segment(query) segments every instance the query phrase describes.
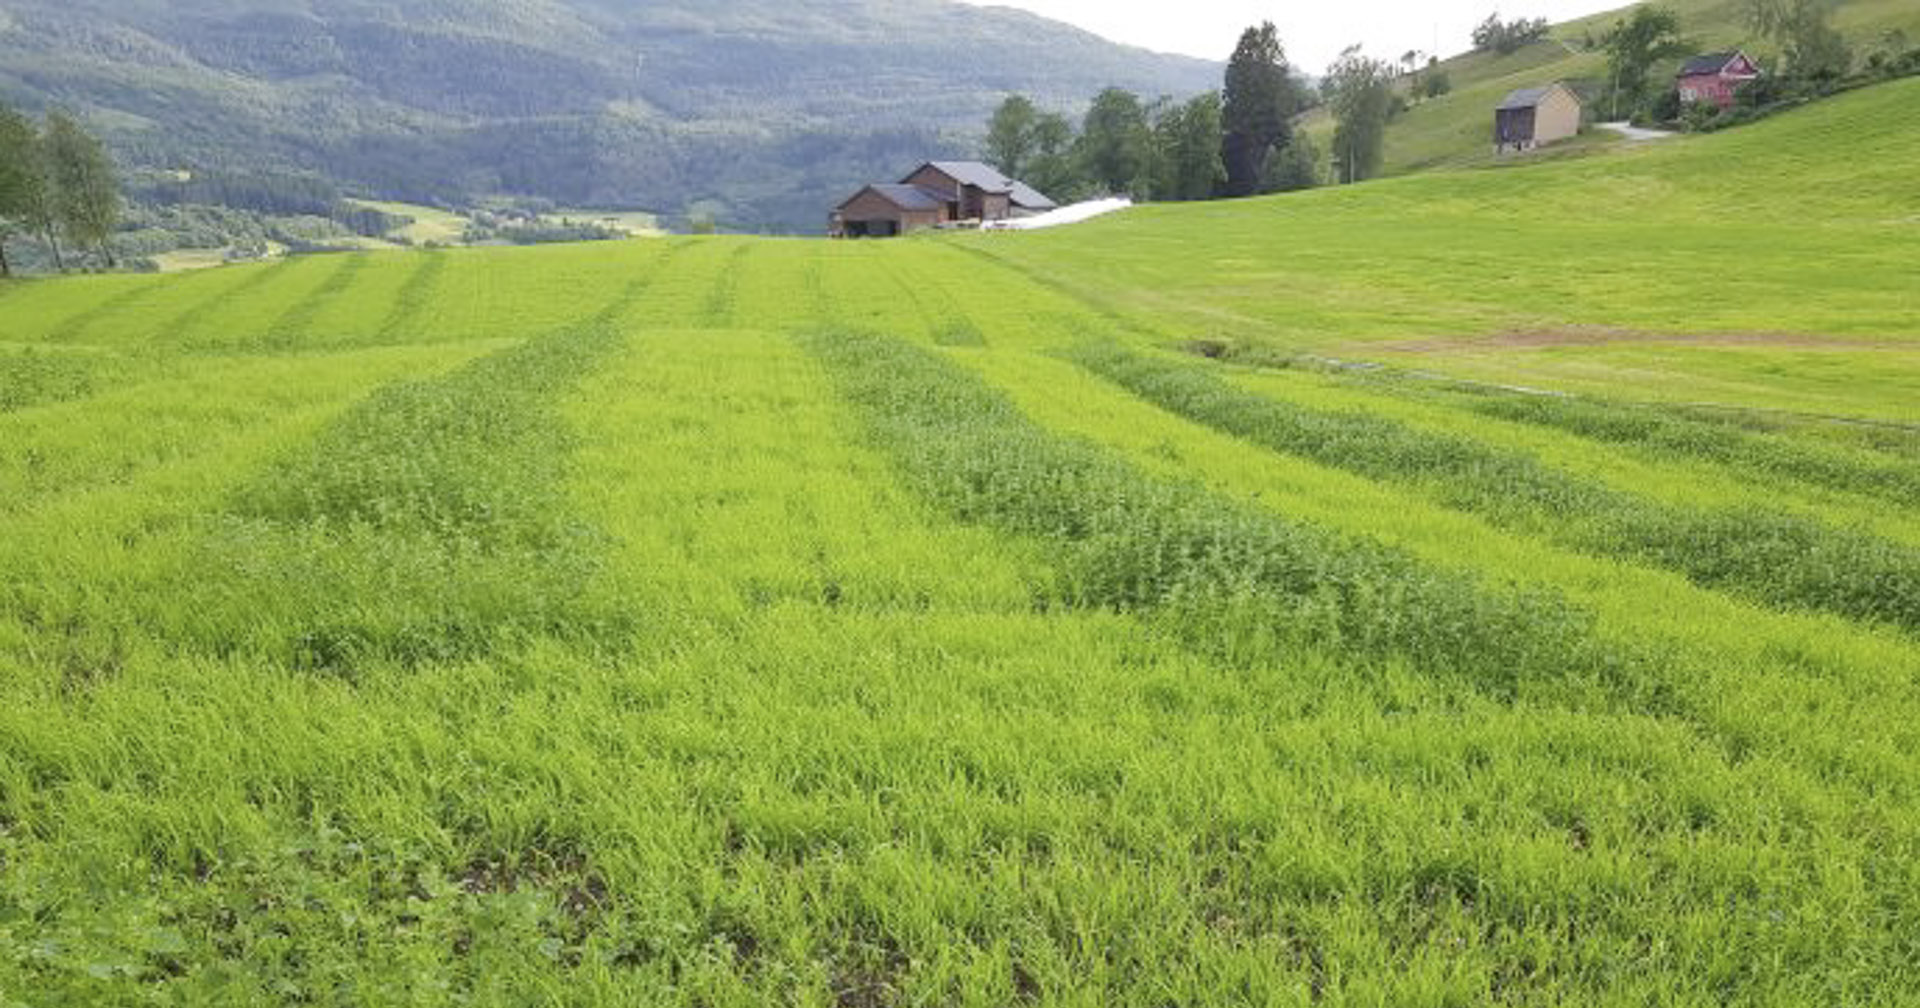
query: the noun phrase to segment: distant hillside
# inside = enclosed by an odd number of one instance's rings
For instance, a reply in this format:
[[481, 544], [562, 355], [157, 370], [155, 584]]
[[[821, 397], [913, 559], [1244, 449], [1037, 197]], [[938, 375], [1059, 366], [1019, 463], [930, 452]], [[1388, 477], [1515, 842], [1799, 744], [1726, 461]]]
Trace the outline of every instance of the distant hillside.
[[930, 0], [428, 0], [0, 0], [0, 96], [33, 109], [56, 103], [77, 108], [131, 163], [156, 167], [311, 169], [377, 196], [432, 202], [499, 193], [541, 196], [566, 204], [641, 206], [676, 214], [699, 202], [739, 228], [818, 229], [827, 199], [851, 183], [930, 154], [960, 153], [1000, 96], [1016, 89], [1060, 105], [1077, 102], [1109, 83], [1151, 94], [1195, 92], [1218, 85], [1217, 64], [1132, 49], [1026, 13]]
[[[1491, 161], [1492, 108], [1508, 91], [1562, 80], [1599, 82], [1605, 75], [1605, 55], [1587, 47], [1625, 14], [1624, 8], [1556, 26], [1548, 38], [1508, 55], [1483, 52], [1468, 53], [1441, 63], [1455, 88], [1450, 95], [1418, 104], [1388, 127], [1385, 166], [1387, 174], [1403, 174], [1436, 168], [1467, 166]], [[1754, 39], [1743, 21], [1744, 0], [1662, 0], [1662, 4], [1680, 15], [1684, 31], [1703, 51], [1740, 46], [1765, 61], [1773, 56], [1773, 47]], [[1840, 0], [1833, 22], [1862, 53], [1885, 31], [1898, 27], [1920, 40], [1920, 3], [1915, 0]], [[1309, 129], [1324, 134], [1332, 125], [1318, 116]], [[1604, 135], [1591, 142], [1612, 142]]]

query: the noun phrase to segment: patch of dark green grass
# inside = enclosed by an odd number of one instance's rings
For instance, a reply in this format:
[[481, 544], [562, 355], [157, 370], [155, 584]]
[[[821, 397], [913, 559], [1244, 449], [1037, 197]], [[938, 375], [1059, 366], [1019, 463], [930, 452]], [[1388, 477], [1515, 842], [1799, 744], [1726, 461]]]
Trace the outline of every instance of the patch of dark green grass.
[[443, 377], [388, 386], [343, 415], [294, 456], [282, 459], [239, 488], [225, 512], [210, 522], [198, 565], [208, 573], [186, 635], [219, 652], [250, 648], [294, 666], [349, 675], [371, 661], [410, 665], [478, 656], [540, 635], [591, 642], [619, 636], [625, 624], [619, 615], [593, 610], [583, 599], [602, 566], [606, 535], [574, 514], [565, 483], [574, 439], [557, 412], [557, 400], [622, 344], [613, 318], [645, 285], [639, 279], [589, 320], [480, 359]]
[[715, 272], [713, 281], [704, 304], [702, 314], [705, 325], [723, 329], [731, 324], [734, 318], [739, 295], [740, 275], [754, 246], [742, 243], [729, 253], [723, 266]]
[[329, 302], [349, 289], [369, 261], [369, 254], [362, 252], [339, 255], [332, 272], [325, 281], [306, 296], [294, 302], [274, 320], [260, 338], [258, 345], [267, 349], [282, 350], [297, 346], [307, 334], [316, 315]]
[[116, 369], [110, 359], [90, 354], [29, 349], [0, 351], [0, 414], [29, 407], [81, 398], [94, 392], [105, 378]]
[[210, 293], [165, 321], [154, 334], [158, 341], [176, 344], [191, 343], [200, 331], [215, 320], [233, 303], [277, 278], [297, 265], [300, 257], [285, 256], [270, 265], [254, 267], [241, 279]]
[[1068, 351], [1068, 359], [1165, 409], [1268, 448], [1376, 479], [1417, 485], [1451, 507], [1482, 515], [1505, 527], [1540, 533], [1585, 551], [1651, 563], [1677, 571], [1699, 584], [1734, 591], [1780, 606], [1822, 610], [1920, 632], [1920, 550], [1875, 536], [1759, 507], [1710, 511], [1661, 504], [1553, 469], [1529, 455], [1364, 412], [1313, 409], [1239, 389], [1197, 366], [1146, 356], [1109, 341], [1087, 341]]
[[156, 276], [145, 282], [130, 286], [122, 291], [72, 315], [59, 323], [47, 333], [46, 339], [50, 342], [75, 342], [82, 338], [95, 323], [125, 311], [140, 299], [165, 282], [163, 277]]
[[1794, 440], [1761, 426], [1731, 418], [1690, 415], [1678, 410], [1600, 402], [1579, 398], [1490, 392], [1455, 396], [1455, 400], [1475, 412], [1495, 418], [1565, 431], [1593, 441], [1639, 448], [1664, 458], [1705, 460], [1729, 466], [1759, 481], [1787, 480], [1862, 494], [1908, 505], [1920, 502], [1920, 466], [1865, 459]]
[[1460, 674], [1494, 695], [1511, 696], [1530, 685], [1586, 676], [1618, 689], [1632, 673], [1633, 658], [1596, 639], [1590, 617], [1548, 593], [1490, 586], [1465, 575], [1443, 571], [1371, 541], [1352, 540], [1220, 498], [1192, 485], [1158, 480], [1082, 443], [1048, 433], [1023, 416], [1004, 396], [936, 354], [882, 336], [823, 332], [805, 340], [921, 495], [966, 520], [1050, 543], [1057, 560], [1056, 596], [1064, 604], [1164, 616], [1189, 636], [1238, 660], [1267, 661], [1300, 646], [1323, 646], [1378, 660], [1403, 660], [1421, 668]]
[[423, 315], [431, 304], [447, 268], [448, 256], [443, 249], [429, 249], [419, 253], [413, 269], [399, 288], [393, 306], [379, 326], [374, 337], [376, 343], [394, 342], [403, 339], [409, 331], [418, 325]]

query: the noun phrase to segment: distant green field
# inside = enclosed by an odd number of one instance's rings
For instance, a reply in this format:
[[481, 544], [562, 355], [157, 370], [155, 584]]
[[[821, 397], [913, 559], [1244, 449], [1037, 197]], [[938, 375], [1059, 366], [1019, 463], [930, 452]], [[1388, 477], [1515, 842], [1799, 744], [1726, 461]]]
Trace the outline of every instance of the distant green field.
[[356, 205], [398, 216], [410, 218], [412, 222], [393, 233], [391, 237], [401, 238], [416, 244], [438, 243], [451, 244], [461, 242], [466, 230], [468, 220], [459, 214], [423, 205], [390, 201], [352, 200]]
[[1920, 198], [1920, 82], [1873, 89], [1734, 133], [1511, 171], [1454, 173], [1239, 203], [1143, 208], [1067, 230], [876, 243], [720, 238], [308, 256], [176, 275], [75, 277], [0, 288], [0, 1005], [1654, 1005], [1904, 1004], [1920, 986]]

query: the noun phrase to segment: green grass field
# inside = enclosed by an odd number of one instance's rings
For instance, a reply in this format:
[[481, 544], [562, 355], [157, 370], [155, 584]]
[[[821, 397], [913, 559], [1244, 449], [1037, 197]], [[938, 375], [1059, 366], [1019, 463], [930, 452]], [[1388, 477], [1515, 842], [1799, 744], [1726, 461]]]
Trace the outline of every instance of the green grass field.
[[1248, 202], [1140, 209], [1068, 230], [869, 243], [719, 238], [316, 256], [178, 275], [75, 277], [0, 288], [0, 1005], [289, 1004], [362, 1005], [1903, 1005], [1920, 992], [1920, 429], [1920, 81], [1872, 89], [1733, 133], [1505, 172], [1439, 175]]
[[[1470, 52], [1442, 62], [1454, 90], [1442, 98], [1419, 102], [1388, 127], [1383, 169], [1391, 176], [1440, 169], [1489, 166], [1588, 154], [1597, 148], [1622, 146], [1625, 142], [1611, 132], [1592, 130], [1578, 138], [1519, 159], [1497, 157], [1492, 150], [1493, 109], [1511, 90], [1543, 86], [1558, 80], [1601, 82], [1608, 71], [1605, 54], [1587, 49], [1587, 38], [1599, 39], [1625, 12], [1613, 11], [1556, 26], [1548, 38], [1506, 56], [1491, 52]], [[1703, 52], [1741, 46], [1768, 66], [1776, 65], [1776, 47], [1754, 36], [1745, 20], [1746, 0], [1660, 0], [1660, 4], [1679, 15], [1684, 36]], [[1836, 0], [1831, 23], [1848, 40], [1860, 61], [1880, 46], [1886, 31], [1899, 30], [1920, 39], [1920, 6], [1909, 0]], [[1329, 147], [1334, 123], [1324, 112], [1316, 112], [1303, 125], [1324, 151]], [[1587, 110], [1590, 121], [1628, 119], [1630, 111], [1600, 107]]]

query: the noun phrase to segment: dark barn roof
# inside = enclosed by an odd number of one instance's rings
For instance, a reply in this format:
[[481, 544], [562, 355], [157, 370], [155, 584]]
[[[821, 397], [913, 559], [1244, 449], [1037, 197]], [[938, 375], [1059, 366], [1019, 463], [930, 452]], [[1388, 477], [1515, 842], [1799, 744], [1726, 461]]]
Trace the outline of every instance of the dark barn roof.
[[1535, 107], [1553, 89], [1549, 87], [1520, 89], [1513, 91], [1497, 106], [1498, 110], [1505, 111], [1522, 109]]
[[911, 211], [925, 211], [942, 209], [947, 201], [942, 195], [915, 185], [885, 183], [869, 185], [855, 195], [853, 200], [868, 191], [874, 192], [901, 209]]
[[1699, 55], [1690, 60], [1682, 68], [1678, 76], [1714, 75], [1719, 73], [1741, 53], [1737, 50], [1711, 53]]
[[983, 162], [971, 161], [935, 161], [928, 164], [965, 185], [971, 185], [991, 194], [1007, 194], [1014, 204], [1029, 209], [1052, 209], [1057, 205], [1049, 198], [1024, 183], [1006, 176], [998, 169]]

